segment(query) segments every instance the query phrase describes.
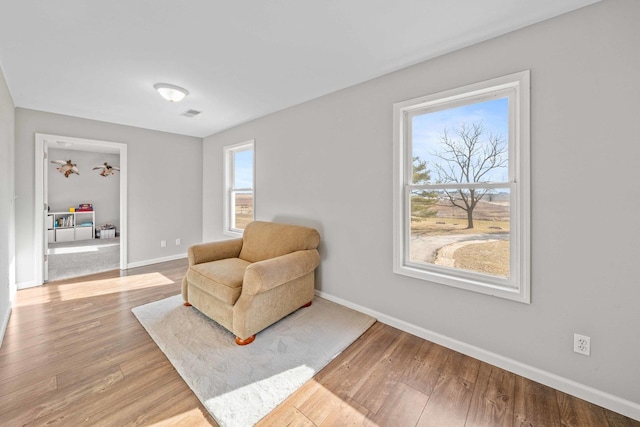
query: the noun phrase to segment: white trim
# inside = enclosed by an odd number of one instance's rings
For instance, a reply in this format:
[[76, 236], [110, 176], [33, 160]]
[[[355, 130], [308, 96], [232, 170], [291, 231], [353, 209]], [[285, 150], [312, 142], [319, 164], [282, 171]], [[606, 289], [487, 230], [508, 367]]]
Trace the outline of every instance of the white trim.
[[466, 343], [379, 312], [320, 291], [315, 289], [315, 294], [320, 297], [371, 316], [383, 323], [426, 340], [448, 348], [500, 368], [600, 406], [631, 418], [640, 421], [640, 404], [594, 388], [509, 358]]
[[69, 143], [70, 145], [63, 148], [68, 149], [78, 149], [86, 151], [92, 151], [116, 153], [120, 155], [120, 265], [120, 269], [126, 269], [128, 253], [128, 217], [127, 212], [128, 166], [127, 144], [121, 143], [64, 136], [35, 133], [35, 172], [34, 237], [34, 258], [35, 268], [34, 280], [35, 286], [43, 284], [44, 246], [44, 204], [44, 189], [43, 180], [44, 168], [43, 161], [48, 164], [48, 159], [44, 160], [41, 155], [46, 144], [57, 142]]
[[[505, 76], [430, 95], [395, 103], [393, 109], [393, 272], [414, 278], [529, 304], [530, 300], [530, 165], [530, 137], [529, 133], [530, 109], [530, 72], [527, 70]], [[510, 267], [511, 277], [505, 278], [447, 267], [412, 262], [407, 258], [410, 251], [410, 233], [409, 226], [410, 199], [409, 194], [412, 189], [465, 188], [491, 187], [509, 188], [511, 196]], [[412, 166], [410, 118], [417, 114], [445, 109], [490, 99], [497, 96], [509, 98], [509, 182], [495, 182], [488, 185], [475, 183], [457, 183], [418, 185], [411, 184], [411, 174]]]
[[6, 331], [10, 317], [12, 311], [12, 307], [10, 305], [7, 310], [4, 314], [2, 321], [0, 324], [0, 348], [1, 348]]
[[461, 189], [483, 189], [487, 188], [494, 189], [504, 189], [509, 188], [515, 184], [514, 182], [492, 182], [490, 183], [458, 183], [436, 184], [420, 184], [422, 185], [413, 184], [410, 186], [411, 190], [432, 189], [450, 189], [454, 190]]
[[243, 230], [231, 229], [232, 215], [231, 202], [230, 198], [232, 191], [236, 191], [249, 190], [245, 188], [233, 188], [231, 185], [234, 175], [234, 167], [232, 163], [233, 154], [238, 151], [251, 150], [253, 154], [253, 188], [249, 189], [253, 194], [253, 217], [255, 220], [256, 214], [256, 193], [255, 189], [256, 177], [255, 139], [251, 139], [246, 141], [222, 147], [223, 149], [223, 194], [223, 227], [222, 234], [236, 238], [243, 236]]
[[119, 234], [120, 238], [120, 270], [125, 269], [127, 265], [128, 255], [128, 207], [127, 203], [128, 195], [128, 146], [125, 144], [119, 144], [120, 162], [120, 210], [119, 214], [120, 230]]
[[29, 281], [17, 283], [16, 284], [17, 291], [18, 290], [26, 289], [42, 285], [42, 283], [36, 283], [35, 279], [30, 281]]
[[171, 261], [181, 259], [187, 258], [189, 254], [185, 253], [174, 255], [164, 257], [134, 262], [128, 264], [127, 267], [128, 269], [131, 268], [141, 267], [154, 264]]
[[35, 172], [35, 182], [34, 225], [33, 229], [34, 231], [34, 282], [39, 285], [44, 283], [44, 275], [43, 271], [44, 267], [44, 223], [45, 219], [44, 204], [44, 165], [48, 163], [48, 159], [43, 159], [45, 142], [44, 136], [37, 134], [35, 136], [35, 154], [34, 158]]

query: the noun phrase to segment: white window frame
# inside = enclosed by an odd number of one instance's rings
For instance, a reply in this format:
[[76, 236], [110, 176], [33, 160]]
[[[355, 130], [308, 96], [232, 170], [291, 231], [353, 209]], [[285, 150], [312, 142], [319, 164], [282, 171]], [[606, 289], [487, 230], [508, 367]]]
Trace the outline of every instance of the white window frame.
[[[521, 72], [394, 104], [394, 189], [393, 234], [394, 254], [393, 271], [398, 274], [525, 303], [530, 303], [530, 116], [530, 71]], [[509, 182], [495, 185], [510, 188], [511, 197], [510, 216], [510, 277], [506, 278], [436, 265], [412, 263], [409, 259], [410, 229], [410, 191], [412, 187], [411, 118], [414, 114], [445, 109], [490, 99], [497, 96], [504, 97], [506, 92], [509, 98]], [[460, 184], [466, 189], [474, 185]]]
[[[253, 219], [255, 219], [256, 205], [255, 182], [255, 166], [256, 162], [255, 149], [255, 139], [223, 147], [224, 169], [224, 189], [223, 212], [224, 223], [223, 233], [234, 237], [238, 237], [242, 236], [244, 230], [234, 227], [235, 221], [235, 199], [234, 195], [239, 192], [251, 192], [253, 195]], [[235, 175], [235, 166], [234, 162], [236, 153], [248, 150], [253, 151], [253, 179], [252, 188], [237, 188], [234, 181]]]

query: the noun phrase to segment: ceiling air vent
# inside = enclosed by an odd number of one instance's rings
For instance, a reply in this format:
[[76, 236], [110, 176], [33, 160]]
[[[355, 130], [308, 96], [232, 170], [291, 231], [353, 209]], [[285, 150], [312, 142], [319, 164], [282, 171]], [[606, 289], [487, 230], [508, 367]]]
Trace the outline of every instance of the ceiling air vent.
[[202, 113], [201, 111], [190, 109], [189, 109], [180, 114], [186, 117], [194, 117]]

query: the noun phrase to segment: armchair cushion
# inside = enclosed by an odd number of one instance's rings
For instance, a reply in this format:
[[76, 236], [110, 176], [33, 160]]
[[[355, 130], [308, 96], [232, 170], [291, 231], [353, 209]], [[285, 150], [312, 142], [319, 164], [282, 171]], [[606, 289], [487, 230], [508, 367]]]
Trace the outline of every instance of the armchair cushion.
[[238, 258], [228, 258], [225, 259], [194, 265], [187, 271], [187, 280], [208, 294], [228, 304], [234, 305], [241, 293], [243, 284], [243, 278], [246, 269], [251, 263]]

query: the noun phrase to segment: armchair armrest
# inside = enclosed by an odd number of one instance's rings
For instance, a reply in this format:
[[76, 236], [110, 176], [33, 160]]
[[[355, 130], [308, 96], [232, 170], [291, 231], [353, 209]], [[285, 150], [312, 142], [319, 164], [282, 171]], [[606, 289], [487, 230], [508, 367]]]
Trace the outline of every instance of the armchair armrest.
[[253, 295], [266, 291], [300, 277], [314, 270], [319, 264], [319, 252], [315, 249], [310, 250], [302, 250], [274, 258], [254, 263], [248, 266], [245, 272], [244, 277], [242, 293], [247, 293]]
[[228, 240], [204, 243], [191, 246], [188, 250], [189, 267], [190, 266], [197, 264], [229, 258], [237, 258], [241, 250], [243, 241], [242, 238]]

